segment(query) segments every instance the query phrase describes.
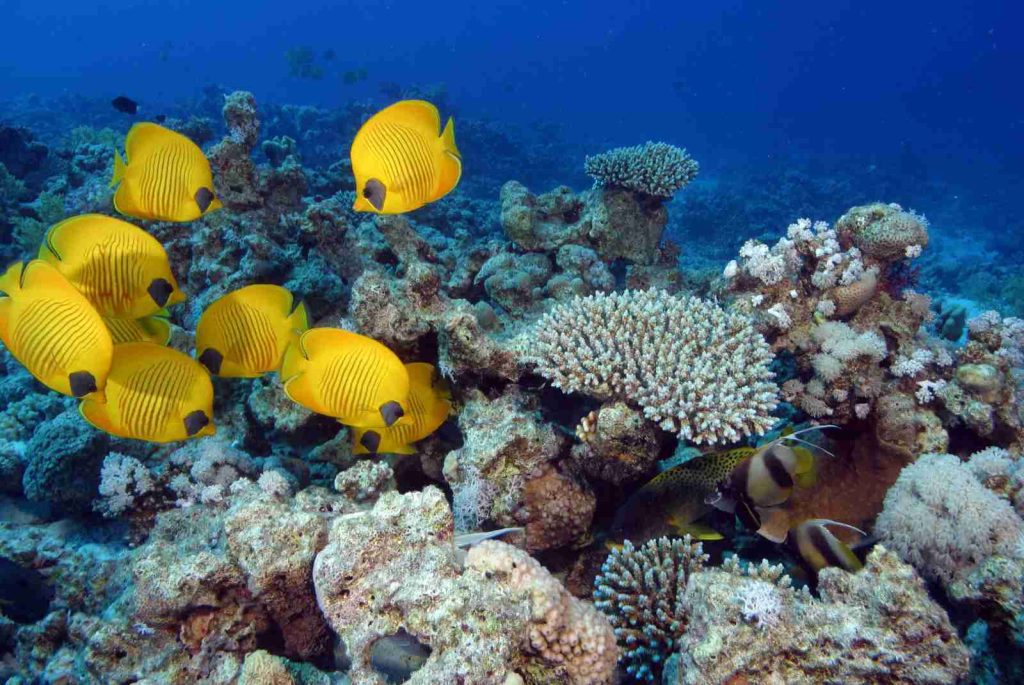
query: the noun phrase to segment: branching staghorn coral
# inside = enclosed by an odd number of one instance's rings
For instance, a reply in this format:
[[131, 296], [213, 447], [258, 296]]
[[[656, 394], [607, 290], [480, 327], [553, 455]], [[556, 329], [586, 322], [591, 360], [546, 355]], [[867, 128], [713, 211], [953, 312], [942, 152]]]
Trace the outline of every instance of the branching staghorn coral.
[[647, 418], [697, 444], [731, 443], [751, 434], [763, 434], [775, 422], [771, 414], [777, 403], [777, 392], [769, 366], [773, 356], [763, 337], [754, 330], [750, 318], [696, 298], [675, 296], [656, 290], [577, 297], [552, 309], [540, 320], [529, 342], [539, 373], [567, 392], [578, 392], [604, 399], [617, 399], [640, 406]]
[[668, 198], [692, 181], [698, 174], [699, 164], [689, 156], [686, 150], [666, 143], [650, 141], [642, 145], [613, 149], [601, 154], [586, 157], [585, 172], [594, 178], [598, 187], [619, 187], [657, 197]]
[[657, 538], [637, 549], [628, 539], [621, 548], [612, 552], [602, 566], [600, 575], [595, 580], [594, 605], [607, 616], [611, 622], [629, 673], [639, 680], [654, 681], [660, 674], [662, 662], [673, 650], [686, 625], [685, 591], [689, 577], [701, 570], [708, 558], [700, 543], [693, 543], [688, 535], [682, 539]]

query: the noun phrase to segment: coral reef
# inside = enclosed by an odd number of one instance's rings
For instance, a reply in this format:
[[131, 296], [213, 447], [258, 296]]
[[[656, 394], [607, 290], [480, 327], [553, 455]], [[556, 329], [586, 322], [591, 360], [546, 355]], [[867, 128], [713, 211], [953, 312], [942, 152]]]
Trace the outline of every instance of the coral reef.
[[550, 574], [521, 551], [499, 542], [485, 542], [470, 551], [463, 571], [455, 558], [452, 514], [442, 494], [433, 487], [418, 493], [384, 495], [370, 512], [335, 519], [327, 546], [318, 554], [313, 572], [318, 603], [330, 624], [344, 641], [353, 664], [350, 673], [353, 684], [375, 684], [385, 682], [374, 670], [370, 653], [375, 642], [402, 629], [432, 648], [429, 657], [407, 682], [414, 683], [453, 682], [512, 683], [517, 673], [522, 682], [610, 683], [617, 655], [610, 627], [593, 607], [570, 596]]
[[689, 607], [689, 623], [680, 641], [678, 669], [668, 682], [683, 684], [746, 682], [808, 684], [825, 682], [860, 683], [957, 683], [967, 674], [969, 656], [945, 613], [928, 597], [921, 579], [892, 553], [876, 546], [863, 570], [854, 575], [838, 569], [826, 569], [818, 580], [819, 599], [792, 589], [780, 568], [764, 565], [742, 569], [736, 563], [698, 573], [689, 581], [686, 600]]

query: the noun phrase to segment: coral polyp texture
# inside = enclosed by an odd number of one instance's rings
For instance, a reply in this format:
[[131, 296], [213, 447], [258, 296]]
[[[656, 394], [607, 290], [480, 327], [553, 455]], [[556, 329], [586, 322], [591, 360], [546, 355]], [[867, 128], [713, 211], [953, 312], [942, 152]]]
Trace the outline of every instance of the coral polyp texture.
[[690, 577], [702, 569], [708, 558], [700, 543], [695, 543], [687, 536], [683, 539], [658, 538], [647, 542], [638, 548], [627, 540], [620, 549], [614, 550], [603, 564], [595, 582], [594, 600], [597, 608], [607, 615], [614, 629], [628, 673], [639, 680], [653, 682], [660, 675], [663, 663], [672, 652], [687, 626], [686, 586]]
[[566, 392], [576, 392], [603, 399], [617, 399], [640, 406], [647, 417], [695, 444], [729, 443], [767, 431], [775, 421], [771, 414], [777, 403], [777, 388], [772, 380], [770, 348], [747, 316], [697, 298], [674, 296], [663, 291], [649, 290], [578, 297], [556, 306], [541, 318], [530, 337], [529, 350], [538, 372]]
[[689, 156], [686, 150], [666, 143], [650, 141], [641, 145], [613, 149], [603, 153], [586, 157], [584, 171], [595, 179], [597, 185], [605, 187], [618, 187], [657, 197], [669, 198], [695, 178], [699, 169], [698, 163]]

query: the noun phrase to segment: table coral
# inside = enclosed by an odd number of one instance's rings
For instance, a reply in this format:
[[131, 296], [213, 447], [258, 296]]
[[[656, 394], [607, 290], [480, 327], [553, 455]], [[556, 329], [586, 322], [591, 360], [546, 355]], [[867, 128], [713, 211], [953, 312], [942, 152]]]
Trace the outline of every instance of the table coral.
[[531, 357], [540, 373], [566, 392], [578, 392], [604, 399], [618, 399], [641, 407], [648, 418], [698, 445], [734, 442], [746, 436], [763, 434], [776, 420], [770, 415], [776, 404], [777, 388], [771, 381], [770, 350], [748, 317], [695, 298], [671, 296], [661, 291], [628, 291], [620, 293], [579, 298], [555, 307], [542, 318], [531, 335]]
[[619, 187], [657, 197], [669, 198], [696, 178], [699, 166], [685, 150], [666, 143], [648, 142], [642, 145], [615, 149], [586, 158], [584, 167], [587, 174], [595, 178], [596, 184], [603, 187]]

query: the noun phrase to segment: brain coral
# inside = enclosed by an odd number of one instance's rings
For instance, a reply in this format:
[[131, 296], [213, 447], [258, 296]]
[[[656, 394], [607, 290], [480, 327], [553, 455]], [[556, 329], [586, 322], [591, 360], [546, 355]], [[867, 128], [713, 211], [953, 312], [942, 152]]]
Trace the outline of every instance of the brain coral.
[[668, 198], [695, 178], [699, 169], [698, 163], [690, 157], [685, 150], [666, 143], [648, 142], [642, 145], [615, 149], [596, 155], [587, 157], [585, 161], [585, 172], [596, 179], [596, 185], [607, 187], [620, 187], [654, 196]]
[[649, 419], [695, 443], [735, 442], [747, 435], [764, 433], [775, 422], [771, 414], [777, 403], [777, 391], [769, 366], [773, 356], [763, 337], [753, 329], [751, 318], [696, 298], [670, 295], [664, 291], [648, 290], [578, 297], [556, 306], [540, 320], [532, 335], [530, 351], [539, 373], [563, 390], [637, 404]]

